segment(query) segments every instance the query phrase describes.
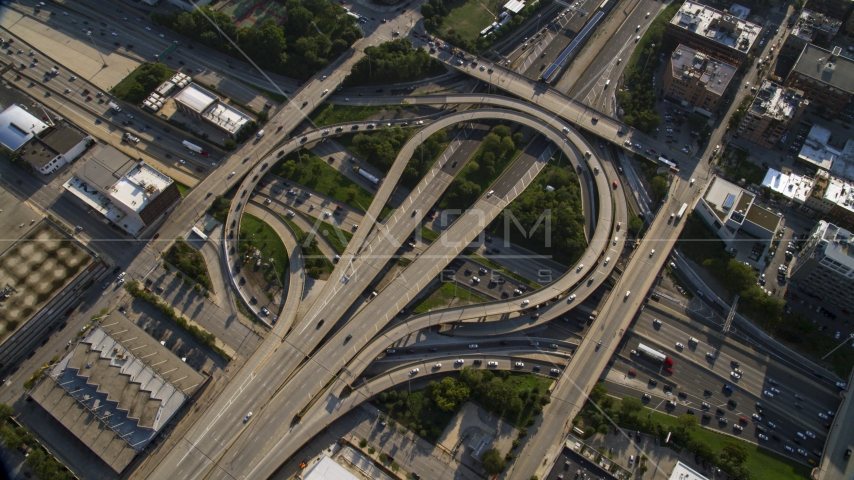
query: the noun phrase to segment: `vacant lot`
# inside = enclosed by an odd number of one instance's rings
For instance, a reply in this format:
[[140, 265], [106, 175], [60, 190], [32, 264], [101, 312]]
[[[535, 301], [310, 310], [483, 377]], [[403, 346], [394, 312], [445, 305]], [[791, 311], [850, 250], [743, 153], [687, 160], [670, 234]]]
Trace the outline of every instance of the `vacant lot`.
[[[284, 286], [289, 262], [288, 253], [281, 239], [272, 227], [260, 219], [250, 214], [243, 214], [241, 221], [239, 235], [239, 250], [242, 254], [252, 256], [256, 250], [260, 250], [261, 265], [260, 269], [264, 269], [263, 265], [269, 265], [264, 274], [264, 278], [269, 281], [277, 276]], [[254, 266], [255, 260], [248, 262]]]
[[446, 4], [449, 14], [444, 20], [441, 29], [443, 34], [455, 33], [471, 43], [478, 38], [481, 31], [495, 21], [506, 1], [500, 0], [457, 0]]

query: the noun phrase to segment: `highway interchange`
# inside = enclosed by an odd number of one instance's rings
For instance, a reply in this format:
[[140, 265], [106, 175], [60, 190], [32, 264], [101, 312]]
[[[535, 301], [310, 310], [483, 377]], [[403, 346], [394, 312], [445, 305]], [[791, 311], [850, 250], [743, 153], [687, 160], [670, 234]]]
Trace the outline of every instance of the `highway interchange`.
[[[360, 96], [350, 104], [385, 105], [395, 102], [414, 104], [478, 104], [485, 108], [446, 114], [425, 125], [402, 149], [364, 217], [378, 221], [361, 221], [329, 280], [304, 317], [298, 317], [301, 295], [289, 295], [278, 314], [278, 323], [180, 443], [162, 459], [150, 478], [266, 478], [332, 420], [383, 390], [406, 381], [417, 364], [421, 375], [451, 371], [455, 364], [446, 358], [438, 368], [431, 358], [401, 364], [380, 378], [358, 383], [363, 372], [395, 342], [428, 327], [448, 323], [479, 322], [474, 328], [489, 324], [490, 335], [518, 332], [562, 317], [605, 282], [616, 262], [605, 264], [604, 257], [618, 258], [626, 245], [624, 234], [615, 227], [628, 221], [624, 190], [611, 188], [611, 182], [620, 178], [611, 162], [602, 162], [596, 149], [575, 130], [580, 128], [631, 152], [653, 147], [669, 153], [681, 166], [662, 211], [666, 213], [692, 201], [708, 180], [706, 154], [689, 157], [610, 118], [587, 106], [529, 78], [485, 61], [451, 66], [449, 55], [439, 54], [452, 68], [515, 96], [471, 94], [384, 97]], [[825, 400], [805, 399], [802, 411], [787, 396], [804, 382], [827, 393], [827, 386], [800, 374], [767, 372], [768, 363], [741, 352], [730, 352], [728, 344], [719, 341], [679, 350], [673, 346], [678, 340], [688, 346], [689, 326], [666, 323], [652, 329], [649, 311], [642, 313], [629, 336], [627, 332], [657, 273], [663, 266], [683, 224], [656, 216], [600, 310], [597, 318], [570, 358], [567, 350], [535, 351], [561, 366], [547, 414], [554, 418], [573, 418], [613, 355], [642, 373], [620, 392], [658, 391], [643, 380], [649, 376], [670, 381], [651, 365], [626, 354], [637, 336], [679, 359], [673, 378], [689, 377], [690, 383], [679, 382], [688, 394], [676, 410], [710, 402], [712, 411], [728, 399], [717, 388], [708, 396], [691, 384], [735, 383], [737, 407], [723, 407], [732, 427], [740, 415], [750, 418], [756, 400], [767, 406], [764, 422], [774, 421], [789, 444], [795, 431], [812, 430], [822, 439], [825, 432], [817, 413], [837, 408]], [[554, 282], [525, 296], [477, 305], [445, 309], [395, 322], [395, 316], [467, 246], [480, 237], [485, 226], [532, 181], [556, 148], [564, 151], [597, 204], [589, 246], [579, 262]], [[378, 219], [408, 161], [424, 135], [460, 122], [508, 121], [535, 128], [552, 144], [541, 156], [512, 164], [490, 188], [495, 191], [469, 208], [417, 257], [403, 275], [366, 300], [373, 281], [461, 169], [438, 162], [411, 194], [388, 218]], [[271, 114], [270, 125], [281, 125], [281, 133], [248, 142], [231, 155], [186, 159], [194, 166], [205, 167], [205, 174], [158, 230], [160, 239], [146, 247], [155, 255], [169, 247], [172, 238], [184, 235], [210, 196], [235, 187], [230, 172], [240, 181], [235, 191], [252, 191], [278, 158], [323, 138], [340, 126], [345, 134], [352, 124], [335, 125], [287, 137], [324, 98], [323, 90], [340, 83], [362, 52], [354, 50], [299, 87], [278, 81], [270, 83], [291, 101]], [[23, 70], [21, 82], [34, 81], [31, 91], [44, 97], [44, 103], [78, 124], [104, 130], [104, 136], [122, 128], [123, 115], [107, 115], [107, 105], [88, 100], [83, 90], [98, 91], [69, 72], [43, 83], [41, 77], [54, 64], [45, 60]], [[564, 422], [548, 422], [528, 441], [511, 470], [513, 478], [529, 478], [558, 457]], [[182, 152], [179, 135], [154, 128], [139, 132], [139, 119], [132, 134], [142, 137], [145, 153], [161, 157], [170, 152]], [[225, 226], [221, 255], [228, 259], [237, 239], [230, 235], [246, 208], [236, 197]], [[169, 45], [130, 20], [125, 30], [137, 50]], [[466, 360], [495, 358], [500, 369], [515, 369], [516, 356], [466, 352], [450, 347], [438, 351]], [[304, 274], [298, 247], [290, 250], [289, 292], [303, 292]], [[755, 380], [777, 374], [781, 394], [773, 399], [762, 396], [770, 386]], [[739, 359], [745, 377], [734, 382], [727, 370], [732, 359]], [[211, 70], [234, 70], [211, 55], [202, 57]], [[229, 259], [229, 280], [236, 286], [235, 261]], [[706, 362], [705, 349], [716, 351], [716, 361]], [[539, 318], [532, 320], [530, 306], [540, 304]], [[246, 411], [256, 412], [251, 423], [242, 422]], [[806, 440], [809, 449], [820, 448], [817, 440]], [[61, 107], [70, 98], [75, 108]], [[10, 55], [21, 62], [26, 53]], [[150, 263], [146, 254], [135, 261]], [[341, 102], [342, 94], [328, 100]]]

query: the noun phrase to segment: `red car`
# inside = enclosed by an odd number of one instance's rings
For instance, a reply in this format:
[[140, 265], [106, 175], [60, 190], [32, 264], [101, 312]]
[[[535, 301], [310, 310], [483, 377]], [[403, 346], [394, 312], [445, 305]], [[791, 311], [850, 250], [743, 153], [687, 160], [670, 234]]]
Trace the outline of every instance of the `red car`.
[[613, 185], [612, 183], [614, 189], [617, 189], [618, 185], [616, 181], [613, 181]]
[[630, 376], [635, 376], [637, 375], [636, 371], [632, 370], [629, 370], [628, 373]]
[[668, 367], [664, 369], [666, 370], [665, 371], [670, 374], [674, 374], [674, 372], [672, 368]]
[[621, 222], [619, 222], [618, 221], [616, 230], [619, 231], [621, 227]]
[[744, 424], [748, 423], [748, 422], [747, 418], [746, 418], [742, 416], [742, 417], [739, 418], [739, 421], [742, 423], [746, 423]]
[[654, 148], [650, 148], [650, 151], [654, 153], [657, 153], [657, 150]]
[[342, 211], [343, 209], [344, 208], [340, 205], [337, 205], [336, 208], [336, 210]]
[[202, 168], [197, 166], [196, 169], [196, 171], [201, 172], [203, 172], [203, 169]]

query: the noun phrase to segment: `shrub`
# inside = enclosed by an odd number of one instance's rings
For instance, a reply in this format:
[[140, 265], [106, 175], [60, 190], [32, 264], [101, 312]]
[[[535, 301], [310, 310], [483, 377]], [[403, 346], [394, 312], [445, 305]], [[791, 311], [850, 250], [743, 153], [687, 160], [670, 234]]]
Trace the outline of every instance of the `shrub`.
[[364, 439], [364, 438], [360, 440], [359, 445], [360, 448], [364, 448], [366, 447], [368, 443], [367, 439]]
[[371, 446], [369, 446], [368, 449], [368, 453], [372, 455], [376, 452], [376, 451], [375, 447]]

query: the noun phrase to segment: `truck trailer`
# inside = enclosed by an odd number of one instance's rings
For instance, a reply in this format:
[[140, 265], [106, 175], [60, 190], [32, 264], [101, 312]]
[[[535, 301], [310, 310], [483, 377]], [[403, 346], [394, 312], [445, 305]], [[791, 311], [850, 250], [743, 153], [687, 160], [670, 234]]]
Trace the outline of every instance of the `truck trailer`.
[[673, 366], [674, 362], [662, 352], [658, 351], [647, 346], [643, 344], [639, 344], [638, 349], [636, 355], [640, 356], [641, 354], [653, 359], [657, 360], [662, 362], [668, 366]]
[[111, 101], [109, 103], [108, 101], [108, 106], [116, 112], [121, 112], [122, 110], [115, 102]]
[[208, 152], [207, 152], [199, 146], [185, 140], [181, 143], [192, 152], [198, 153], [204, 156], [209, 156]]
[[376, 186], [379, 184], [379, 179], [376, 177], [357, 166], [354, 166], [353, 169], [359, 174]]

